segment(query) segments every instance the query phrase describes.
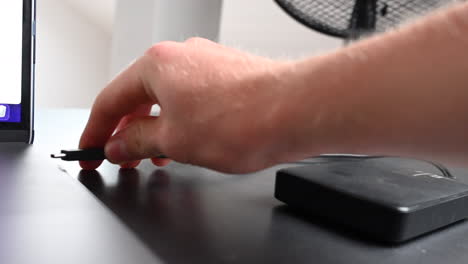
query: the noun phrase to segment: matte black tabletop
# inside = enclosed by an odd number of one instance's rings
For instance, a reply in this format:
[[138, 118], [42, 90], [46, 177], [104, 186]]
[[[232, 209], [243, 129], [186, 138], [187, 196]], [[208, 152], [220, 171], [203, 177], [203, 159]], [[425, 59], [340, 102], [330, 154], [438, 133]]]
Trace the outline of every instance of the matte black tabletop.
[[[464, 221], [403, 244], [381, 244], [357, 235], [347, 230], [308, 216], [299, 215], [273, 197], [275, 174], [278, 169], [298, 164], [287, 164], [249, 175], [228, 175], [201, 168], [174, 163], [164, 168], [158, 168], [146, 161], [135, 170], [122, 170], [106, 162], [99, 170], [92, 172], [80, 171], [78, 165], [73, 163], [58, 162], [61, 169], [82, 184], [143, 242], [157, 257], [168, 263], [373, 263], [422, 263], [426, 264], [453, 263], [468, 264], [468, 222]], [[75, 147], [89, 112], [81, 110], [64, 110], [60, 111], [46, 111], [38, 121], [38, 142], [46, 152]], [[462, 181], [468, 183], [468, 175], [462, 170], [453, 170], [454, 174]], [[97, 237], [100, 230], [95, 230]]]

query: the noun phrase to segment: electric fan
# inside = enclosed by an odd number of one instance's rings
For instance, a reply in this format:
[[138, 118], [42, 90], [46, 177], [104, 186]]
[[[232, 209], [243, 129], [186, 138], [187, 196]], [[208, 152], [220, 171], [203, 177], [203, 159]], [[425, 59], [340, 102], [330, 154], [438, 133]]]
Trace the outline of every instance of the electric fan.
[[331, 36], [342, 38], [348, 41], [355, 40], [374, 33], [383, 32], [394, 27], [408, 19], [423, 15], [428, 12], [454, 2], [461, 2], [464, 0], [275, 0], [288, 14], [301, 23], [310, 28]]

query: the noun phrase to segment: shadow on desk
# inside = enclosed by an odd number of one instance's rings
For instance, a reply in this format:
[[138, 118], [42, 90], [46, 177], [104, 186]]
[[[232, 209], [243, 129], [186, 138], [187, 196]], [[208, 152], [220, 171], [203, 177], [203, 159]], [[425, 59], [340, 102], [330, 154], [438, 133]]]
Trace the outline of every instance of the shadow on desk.
[[200, 179], [205, 172], [182, 170], [175, 167], [162, 170], [155, 170], [147, 174], [138, 170], [119, 170], [116, 183], [108, 184], [99, 172], [80, 172], [79, 179], [90, 191], [110, 209], [159, 257], [169, 263], [351, 263], [455, 263], [466, 264], [468, 260], [468, 224], [464, 222], [401, 245], [389, 245], [379, 244], [333, 225], [316, 219], [299, 215], [273, 198], [274, 182], [274, 170], [245, 177], [212, 182]]
[[172, 262], [183, 262], [187, 255], [196, 255], [203, 259], [203, 252], [211, 250], [209, 248], [203, 249], [206, 245], [198, 242], [206, 240], [203, 218], [200, 214], [198, 194], [191, 189], [183, 186], [176, 186], [172, 184], [170, 174], [163, 170], [157, 170], [147, 177], [143, 177], [138, 170], [120, 170], [117, 184], [113, 186], [106, 186], [101, 175], [97, 171], [91, 172], [82, 171], [79, 176], [79, 180], [99, 199], [107, 206], [159, 256]]
[[[316, 216], [304, 214], [286, 205], [274, 207], [268, 241], [285, 241], [277, 250], [280, 251], [289, 251], [288, 258], [280, 261], [286, 263], [293, 256], [308, 256], [309, 260], [320, 259], [320, 263], [448, 263], [467, 263], [468, 257], [466, 250], [468, 246], [468, 221], [462, 221], [404, 243], [383, 243], [362, 235], [340, 225], [334, 224]], [[303, 258], [294, 259], [291, 263], [303, 263]], [[287, 227], [283, 223], [289, 223]], [[303, 234], [310, 234], [309, 236]]]

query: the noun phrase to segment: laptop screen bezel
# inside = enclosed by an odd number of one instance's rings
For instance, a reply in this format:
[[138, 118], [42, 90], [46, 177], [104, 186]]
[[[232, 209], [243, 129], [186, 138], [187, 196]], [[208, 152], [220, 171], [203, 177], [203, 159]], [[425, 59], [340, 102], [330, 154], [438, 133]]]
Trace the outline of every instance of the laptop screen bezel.
[[35, 36], [33, 36], [33, 32], [35, 20], [35, 0], [23, 0], [23, 17], [22, 62], [22, 70], [21, 87], [22, 91], [21, 112], [21, 122], [15, 123], [0, 122], [0, 134], [2, 130], [25, 130], [32, 131], [33, 119], [34, 85], [34, 68]]

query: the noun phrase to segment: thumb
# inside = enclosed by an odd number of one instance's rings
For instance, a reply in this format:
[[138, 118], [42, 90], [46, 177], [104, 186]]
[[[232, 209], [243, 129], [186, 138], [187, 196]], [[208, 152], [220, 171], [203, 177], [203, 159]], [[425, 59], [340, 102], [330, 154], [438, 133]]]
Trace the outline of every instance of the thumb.
[[148, 158], [152, 158], [161, 155], [158, 146], [159, 138], [158, 133], [161, 121], [156, 117], [152, 117], [148, 116], [135, 119], [123, 129], [109, 139], [105, 147], [106, 158], [113, 163], [120, 164]]

